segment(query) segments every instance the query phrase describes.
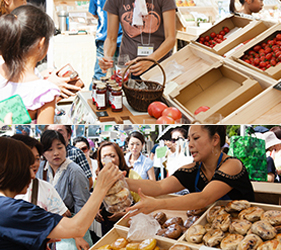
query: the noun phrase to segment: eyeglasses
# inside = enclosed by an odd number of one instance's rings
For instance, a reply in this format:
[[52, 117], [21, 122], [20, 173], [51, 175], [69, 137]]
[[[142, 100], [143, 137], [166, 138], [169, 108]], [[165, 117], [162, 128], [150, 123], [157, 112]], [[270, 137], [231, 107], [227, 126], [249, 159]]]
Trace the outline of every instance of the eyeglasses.
[[184, 138], [180, 137], [176, 138], [177, 139], [173, 138], [170, 140], [173, 144], [174, 143], [179, 140], [184, 140]]
[[87, 146], [83, 146], [85, 147], [80, 148], [84, 153], [88, 151], [88, 147]]

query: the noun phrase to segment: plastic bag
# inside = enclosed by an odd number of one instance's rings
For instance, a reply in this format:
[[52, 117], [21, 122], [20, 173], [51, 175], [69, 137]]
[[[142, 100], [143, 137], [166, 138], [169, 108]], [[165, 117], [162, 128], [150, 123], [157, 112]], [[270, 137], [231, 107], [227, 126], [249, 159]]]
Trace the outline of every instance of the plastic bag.
[[157, 220], [151, 215], [146, 215], [142, 213], [139, 213], [131, 218], [131, 222], [129, 231], [127, 237], [129, 239], [134, 241], [135, 240], [143, 240], [145, 239], [152, 238], [156, 235], [157, 231], [161, 229], [161, 227]]

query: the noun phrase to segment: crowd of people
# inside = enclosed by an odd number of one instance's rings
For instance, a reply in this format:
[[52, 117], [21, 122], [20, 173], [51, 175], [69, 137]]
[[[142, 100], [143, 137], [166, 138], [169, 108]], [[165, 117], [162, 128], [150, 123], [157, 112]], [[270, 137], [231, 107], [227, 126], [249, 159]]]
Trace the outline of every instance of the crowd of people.
[[[220, 199], [229, 200], [245, 200], [254, 201], [254, 191], [247, 170], [241, 161], [235, 157], [231, 157], [224, 152], [226, 140], [226, 126], [220, 125], [190, 125], [188, 131], [181, 127], [176, 127], [169, 132], [171, 138], [165, 140], [168, 152], [164, 158], [175, 153], [181, 146], [174, 146], [182, 140], [188, 141], [188, 148], [193, 161], [184, 163], [171, 170], [166, 168], [167, 176], [159, 179], [155, 179], [154, 161], [142, 152], [145, 142], [143, 133], [136, 131], [131, 132], [127, 138], [126, 153], [116, 142], [102, 141], [96, 149], [95, 160], [89, 152], [93, 150], [89, 139], [82, 136], [71, 139], [71, 125], [47, 125], [39, 140], [23, 134], [16, 134], [10, 137], [0, 137], [0, 212], [6, 214], [5, 219], [0, 221], [1, 234], [0, 239], [0, 245], [6, 249], [17, 246], [17, 249], [44, 249], [56, 245], [56, 249], [88, 249], [99, 239], [109, 231], [120, 218], [130, 211], [129, 216], [133, 216], [141, 212], [146, 214], [158, 209], [181, 210], [191, 210], [205, 207]], [[109, 189], [121, 176], [125, 177], [129, 189], [133, 198], [132, 205], [124, 210], [114, 213], [108, 212], [103, 202], [104, 197]], [[281, 127], [274, 127], [269, 131], [262, 132], [271, 165], [278, 164], [281, 145], [280, 135]], [[268, 181], [275, 181], [281, 171], [279, 164], [276, 170], [268, 166]], [[167, 194], [176, 193], [183, 190], [188, 190], [173, 198], [165, 199], [153, 198]]]

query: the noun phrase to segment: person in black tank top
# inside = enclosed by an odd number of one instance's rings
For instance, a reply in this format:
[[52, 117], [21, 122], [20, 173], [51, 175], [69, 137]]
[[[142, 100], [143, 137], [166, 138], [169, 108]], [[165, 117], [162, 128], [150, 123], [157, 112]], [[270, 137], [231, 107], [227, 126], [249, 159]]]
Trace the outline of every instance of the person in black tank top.
[[[235, 200], [243, 200], [254, 201], [254, 193], [253, 188], [248, 176], [247, 170], [239, 159], [227, 155], [220, 150], [225, 143], [226, 133], [226, 127], [222, 125], [192, 125], [189, 129], [188, 136], [189, 144], [189, 148], [194, 160], [193, 164], [186, 165], [180, 168], [171, 176], [163, 180], [156, 182], [145, 180], [132, 180], [126, 179], [131, 191], [139, 191], [142, 200], [134, 206], [127, 209], [127, 211], [136, 210], [129, 215], [132, 216], [138, 213], [149, 213], [155, 210], [161, 209], [178, 210], [190, 210], [203, 208], [220, 199]], [[155, 199], [148, 196], [159, 196], [176, 192], [186, 187], [190, 192], [190, 194], [178, 197], [166, 199]]]

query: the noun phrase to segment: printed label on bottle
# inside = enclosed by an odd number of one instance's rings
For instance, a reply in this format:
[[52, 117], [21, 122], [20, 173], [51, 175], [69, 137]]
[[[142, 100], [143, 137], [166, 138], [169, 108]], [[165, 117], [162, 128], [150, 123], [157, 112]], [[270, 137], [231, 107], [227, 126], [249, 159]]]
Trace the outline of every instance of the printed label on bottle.
[[96, 101], [97, 107], [105, 107], [106, 105], [105, 100], [106, 102], [105, 98], [105, 94], [96, 94]]
[[96, 102], [96, 90], [94, 90], [96, 89], [92, 90], [92, 98], [93, 102]]
[[112, 96], [111, 99], [112, 100], [111, 103], [112, 108], [117, 109], [121, 109], [122, 107], [122, 95], [118, 96]]

